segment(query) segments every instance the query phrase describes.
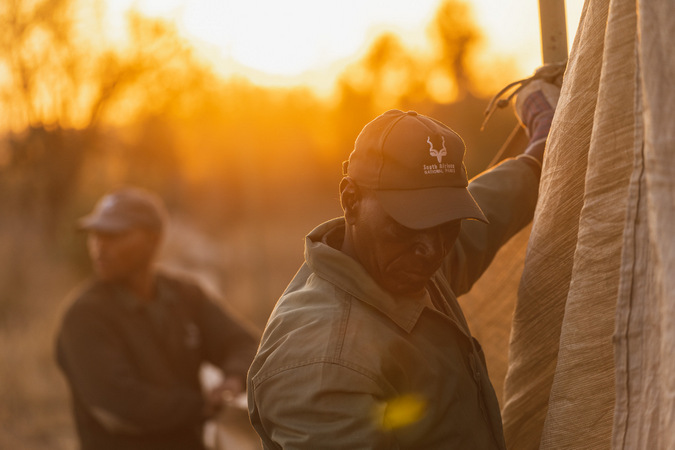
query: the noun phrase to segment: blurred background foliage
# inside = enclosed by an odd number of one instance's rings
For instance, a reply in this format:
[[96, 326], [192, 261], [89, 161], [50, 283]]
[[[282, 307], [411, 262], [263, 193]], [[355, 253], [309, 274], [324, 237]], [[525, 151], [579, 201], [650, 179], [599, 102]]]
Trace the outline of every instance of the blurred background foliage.
[[[173, 217], [161, 259], [166, 268], [194, 273], [227, 306], [261, 330], [279, 294], [302, 262], [303, 236], [315, 225], [340, 214], [337, 190], [342, 164], [364, 124], [389, 108], [413, 109], [444, 121], [461, 134], [467, 143], [467, 169], [471, 176], [483, 170], [516, 124], [512, 112], [497, 113], [484, 133], [478, 132], [491, 91], [516, 78], [515, 64], [501, 60], [490, 66], [479, 65], [481, 32], [474, 23], [470, 6], [461, 0], [445, 0], [428, 28], [433, 50], [429, 55], [418, 55], [404, 47], [395, 34], [382, 34], [361, 58], [347, 67], [339, 77], [331, 98], [319, 97], [308, 88], [273, 88], [257, 86], [243, 78], [221, 79], [169, 22], [129, 14], [127, 43], [113, 47], [82, 27], [78, 0], [6, 0], [0, 3], [0, 296], [0, 441], [0, 448], [74, 448], [65, 384], [52, 363], [53, 337], [70, 290], [90, 273], [84, 241], [72, 226], [76, 219], [89, 211], [100, 195], [117, 186], [132, 184], [152, 189], [165, 199]], [[95, 2], [89, 2], [89, 20], [103, 20]]]

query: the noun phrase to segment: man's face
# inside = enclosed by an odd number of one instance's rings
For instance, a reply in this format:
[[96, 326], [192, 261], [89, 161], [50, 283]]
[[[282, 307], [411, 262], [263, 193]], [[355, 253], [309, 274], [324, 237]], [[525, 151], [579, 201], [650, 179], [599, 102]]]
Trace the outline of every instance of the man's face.
[[417, 296], [423, 294], [425, 285], [440, 266], [456, 240], [461, 226], [461, 220], [452, 221], [430, 229], [414, 230], [400, 225], [386, 213], [372, 192], [363, 193], [356, 219], [351, 229], [355, 252], [359, 261], [380, 286], [392, 294], [399, 295]]
[[158, 241], [158, 233], [143, 229], [137, 228], [115, 233], [96, 231], [90, 231], [88, 235], [88, 249], [95, 273], [101, 280], [121, 282], [128, 281], [138, 274], [148, 270], [152, 264]]

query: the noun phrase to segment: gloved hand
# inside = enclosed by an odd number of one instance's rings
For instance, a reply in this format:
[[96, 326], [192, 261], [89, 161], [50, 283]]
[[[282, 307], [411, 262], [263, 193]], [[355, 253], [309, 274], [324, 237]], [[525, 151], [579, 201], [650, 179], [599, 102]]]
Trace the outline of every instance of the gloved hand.
[[540, 164], [542, 163], [546, 140], [550, 130], [552, 120], [558, 101], [560, 93], [560, 87], [556, 85], [540, 79], [534, 79], [522, 88], [517, 94], [515, 101], [515, 110], [517, 118], [526, 131], [529, 138], [529, 144], [523, 154], [535, 158]]

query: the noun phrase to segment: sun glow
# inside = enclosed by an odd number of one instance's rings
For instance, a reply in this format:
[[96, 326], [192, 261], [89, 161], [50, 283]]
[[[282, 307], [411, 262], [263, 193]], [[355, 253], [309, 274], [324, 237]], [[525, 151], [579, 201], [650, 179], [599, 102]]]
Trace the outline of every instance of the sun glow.
[[313, 79], [317, 85], [332, 72], [336, 71], [336, 65], [350, 60], [367, 49], [367, 44], [383, 31], [390, 31], [398, 34], [409, 47], [424, 47], [426, 25], [431, 19], [440, 0], [418, 0], [412, 8], [408, 1], [379, 1], [345, 0], [338, 2], [311, 0], [268, 0], [246, 1], [202, 0], [108, 0], [108, 10], [115, 23], [119, 23], [125, 12], [132, 9], [150, 17], [160, 17], [173, 21], [181, 31], [211, 62], [222, 75], [241, 75], [259, 80], [266, 84], [306, 84]]
[[[377, 35], [387, 30], [398, 35], [404, 45], [418, 52], [429, 51], [427, 28], [442, 0], [419, 0], [413, 3], [406, 0], [344, 0], [338, 3], [321, 0], [266, 0], [244, 1], [220, 0], [107, 0], [108, 22], [113, 34], [119, 35], [126, 11], [135, 10], [146, 16], [162, 18], [174, 22], [181, 32], [222, 76], [243, 76], [259, 84], [280, 86], [307, 85], [319, 91], [329, 89], [339, 71], [364, 52]], [[475, 19], [486, 35], [485, 58], [502, 57], [515, 59], [526, 74], [540, 64], [538, 12], [537, 0], [471, 0]], [[569, 42], [575, 31], [583, 0], [567, 0]]]

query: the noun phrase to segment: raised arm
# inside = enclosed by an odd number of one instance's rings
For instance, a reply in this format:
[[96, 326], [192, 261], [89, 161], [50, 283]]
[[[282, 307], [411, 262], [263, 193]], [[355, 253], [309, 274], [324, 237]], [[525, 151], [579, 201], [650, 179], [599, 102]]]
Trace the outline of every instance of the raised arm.
[[470, 191], [486, 215], [490, 223], [486, 225], [477, 221], [465, 220], [462, 225], [462, 232], [453, 250], [448, 257], [445, 272], [455, 293], [459, 295], [467, 292], [489, 266], [499, 248], [532, 220], [537, 199], [540, 173], [544, 156], [545, 145], [557, 104], [560, 89], [559, 85], [538, 79], [526, 85], [517, 95], [515, 105], [515, 112], [529, 139], [529, 143], [521, 155], [506, 161], [474, 178], [469, 185]]
[[538, 176], [526, 162], [518, 159], [510, 159], [470, 181], [469, 189], [491, 223], [487, 224], [472, 220], [463, 221], [460, 235], [453, 249], [445, 260], [444, 271], [456, 295], [461, 295], [467, 292], [485, 271], [502, 245], [532, 220], [536, 204], [538, 189]]

